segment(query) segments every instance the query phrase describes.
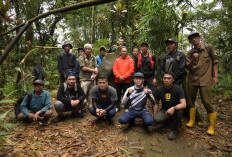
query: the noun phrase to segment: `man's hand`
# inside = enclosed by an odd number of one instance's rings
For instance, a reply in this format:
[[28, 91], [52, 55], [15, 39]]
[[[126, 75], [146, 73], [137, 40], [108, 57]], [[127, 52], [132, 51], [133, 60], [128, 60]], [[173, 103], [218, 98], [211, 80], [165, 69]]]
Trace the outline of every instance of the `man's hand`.
[[156, 86], [156, 82], [157, 82], [156, 78], [154, 78], [152, 83], [153, 83], [154, 86]]
[[166, 112], [166, 114], [171, 115], [173, 115], [175, 111], [174, 107], [169, 108]]
[[121, 75], [119, 78], [120, 81], [123, 81], [124, 79]]
[[100, 116], [100, 109], [97, 108], [96, 111], [96, 115], [99, 116]]
[[192, 57], [195, 59], [197, 59], [199, 57], [199, 53], [193, 53]]
[[98, 70], [96, 68], [94, 71], [95, 74], [98, 74]]
[[146, 87], [144, 90], [145, 95], [146, 94], [148, 93], [148, 89]]
[[213, 77], [213, 83], [215, 86], [218, 85], [218, 77]]
[[100, 112], [100, 117], [104, 116], [106, 113], [107, 112], [103, 109], [101, 109]]
[[33, 120], [36, 121], [37, 121], [37, 119], [39, 115], [41, 112], [40, 111], [36, 112], [33, 116]]
[[28, 118], [33, 119], [34, 115], [33, 113], [28, 113]]
[[133, 88], [129, 88], [128, 93], [132, 93], [134, 91]]
[[96, 75], [92, 77], [92, 80], [96, 80], [97, 76], [98, 75]]
[[71, 100], [71, 105], [72, 107], [76, 107], [79, 103], [81, 101], [77, 100]]

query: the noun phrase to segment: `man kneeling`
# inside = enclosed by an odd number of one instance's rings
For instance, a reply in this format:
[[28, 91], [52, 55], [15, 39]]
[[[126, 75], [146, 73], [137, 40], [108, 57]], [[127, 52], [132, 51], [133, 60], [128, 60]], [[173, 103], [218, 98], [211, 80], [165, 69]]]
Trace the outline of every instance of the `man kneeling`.
[[[30, 122], [39, 120], [40, 121], [44, 124], [48, 124], [48, 121], [52, 114], [51, 107], [51, 97], [48, 91], [43, 90], [44, 86], [44, 82], [41, 80], [35, 80], [33, 84], [34, 86], [34, 90], [33, 92], [26, 95], [23, 100], [20, 106], [21, 114], [20, 112], [17, 116], [17, 119], [21, 121]], [[27, 103], [30, 102], [29, 104]]]
[[125, 113], [120, 117], [119, 122], [119, 123], [124, 124], [125, 124], [128, 122], [132, 122], [136, 119], [134, 118], [142, 118], [145, 126], [149, 126], [153, 124], [153, 120], [152, 116], [149, 112], [146, 107], [146, 102], [148, 97], [149, 98], [152, 104], [155, 105], [155, 101], [151, 90], [143, 86], [144, 78], [144, 77], [143, 73], [139, 72], [138, 72], [134, 74], [134, 78], [133, 80], [135, 84], [135, 85], [129, 88], [128, 88], [123, 97], [122, 104], [128, 104], [127, 102], [129, 101], [129, 110], [126, 109]]
[[116, 89], [111, 86], [108, 85], [108, 81], [106, 77], [102, 75], [101, 74], [98, 78], [98, 85], [94, 86], [91, 91], [91, 94], [93, 106], [90, 109], [90, 113], [95, 116], [100, 117], [104, 117], [108, 120], [110, 120], [110, 118], [114, 117], [116, 112], [115, 105], [115, 104], [117, 101], [117, 94]]
[[[64, 119], [63, 112], [70, 111], [72, 111], [72, 116], [79, 116], [78, 113], [78, 111], [84, 108], [86, 103], [84, 100], [85, 100], [85, 95], [83, 90], [79, 84], [77, 83], [76, 82], [76, 73], [71, 71], [70, 71], [66, 73], [66, 82], [61, 84], [59, 88], [57, 96], [57, 100], [54, 105], [55, 109], [58, 114], [58, 116], [52, 121], [55, 123], [59, 122]], [[85, 116], [83, 115], [82, 115], [80, 116]]]
[[[156, 104], [153, 109], [154, 115], [154, 122], [157, 123], [162, 123], [168, 120], [170, 120], [171, 126], [171, 131], [168, 138], [169, 140], [173, 140], [176, 136], [177, 134], [178, 128], [181, 122], [181, 118], [183, 114], [183, 110], [182, 109], [186, 108], [186, 102], [183, 89], [180, 86], [173, 84], [174, 80], [173, 74], [168, 72], [163, 74], [163, 83], [164, 85], [159, 88], [157, 92], [156, 99]], [[162, 108], [157, 112], [160, 98], [162, 102]]]

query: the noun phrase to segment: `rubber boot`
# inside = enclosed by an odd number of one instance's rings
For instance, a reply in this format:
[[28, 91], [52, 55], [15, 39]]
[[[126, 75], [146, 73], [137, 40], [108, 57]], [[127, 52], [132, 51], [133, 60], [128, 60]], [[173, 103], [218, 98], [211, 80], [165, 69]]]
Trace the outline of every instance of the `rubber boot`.
[[189, 112], [190, 116], [190, 120], [189, 121], [186, 125], [188, 127], [192, 127], [193, 126], [195, 122], [196, 112], [196, 108], [190, 108]]
[[217, 116], [217, 112], [213, 112], [215, 113], [208, 113], [209, 123], [209, 128], [208, 126], [207, 134], [212, 135], [214, 135], [214, 128]]

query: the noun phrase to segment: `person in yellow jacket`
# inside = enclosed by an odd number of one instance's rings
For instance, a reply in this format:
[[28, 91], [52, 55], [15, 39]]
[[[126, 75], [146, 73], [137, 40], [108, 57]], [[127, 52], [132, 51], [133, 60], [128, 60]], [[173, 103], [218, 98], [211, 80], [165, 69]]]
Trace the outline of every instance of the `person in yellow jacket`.
[[188, 37], [189, 41], [189, 43], [194, 46], [193, 47], [190, 51], [187, 52], [187, 57], [186, 55], [187, 60], [186, 65], [189, 70], [189, 79], [188, 77], [189, 83], [189, 89], [190, 102], [189, 100], [188, 104], [190, 107], [190, 120], [187, 124], [188, 128], [193, 126], [195, 122], [196, 110], [194, 103], [195, 103], [196, 97], [198, 90], [200, 91], [200, 95], [202, 100], [202, 102], [208, 114], [209, 122], [209, 127], [207, 131], [207, 134], [212, 135], [214, 134], [214, 128], [217, 115], [217, 113], [215, 110], [214, 106], [212, 104], [211, 87], [213, 84], [216, 85], [218, 84], [218, 63], [219, 61], [217, 57], [216, 52], [212, 44], [204, 44], [200, 41], [201, 37], [199, 33], [197, 32], [191, 32]]

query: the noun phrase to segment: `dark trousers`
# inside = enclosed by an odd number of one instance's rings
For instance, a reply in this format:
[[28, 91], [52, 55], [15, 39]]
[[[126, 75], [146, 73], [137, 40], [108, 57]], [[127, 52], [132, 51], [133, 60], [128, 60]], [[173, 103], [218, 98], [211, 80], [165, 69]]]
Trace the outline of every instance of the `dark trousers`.
[[188, 106], [189, 105], [190, 108], [195, 107], [195, 103], [198, 90], [199, 90], [202, 102], [207, 112], [207, 113], [211, 113], [215, 112], [215, 109], [213, 105], [212, 104], [212, 93], [211, 86], [194, 86], [189, 83], [189, 92], [188, 90], [190, 99]]
[[123, 90], [123, 95], [130, 86], [130, 83], [115, 83], [115, 88], [117, 92], [117, 95], [118, 99], [116, 103], [116, 108], [120, 109], [121, 99], [122, 92]]
[[153, 96], [157, 96], [155, 95], [157, 92], [157, 87], [153, 85], [153, 78], [145, 78], [145, 80], [143, 84], [144, 86], [148, 86], [148, 87], [152, 92]]
[[[116, 110], [117, 109], [113, 108], [112, 109], [107, 112], [106, 111], [106, 116], [107, 118], [111, 118], [115, 116], [116, 112]], [[91, 107], [89, 111], [92, 115], [98, 117], [96, 114], [96, 109], [93, 107]], [[99, 109], [106, 109], [101, 106], [98, 106]]]
[[152, 116], [145, 107], [144, 109], [138, 111], [133, 109], [134, 108], [130, 108], [129, 111], [130, 112], [126, 112], [120, 117], [118, 121], [120, 122], [118, 123], [125, 124], [131, 121], [132, 121], [136, 118], [141, 118], [146, 126], [149, 126], [153, 124], [153, 120]]
[[166, 110], [162, 109], [160, 110], [159, 110], [156, 114], [154, 118], [154, 122], [157, 123], [163, 123], [169, 121], [171, 124], [171, 129], [173, 130], [177, 130], [181, 123], [181, 119], [183, 115], [183, 110], [176, 110], [173, 115], [170, 115], [166, 114]]
[[[46, 122], [47, 122], [52, 115], [52, 111], [51, 110], [47, 110], [47, 111], [40, 114], [39, 115], [37, 119], [39, 120], [37, 121]], [[24, 117], [24, 115], [21, 111], [17, 116], [17, 118], [16, 116], [17, 120], [27, 122], [32, 122], [33, 120], [27, 117]], [[30, 110], [29, 109], [29, 113], [31, 113], [35, 114], [37, 112], [34, 112]]]

